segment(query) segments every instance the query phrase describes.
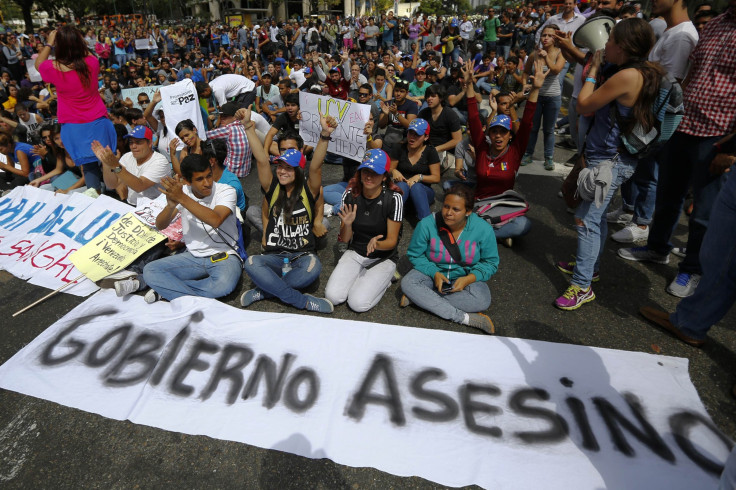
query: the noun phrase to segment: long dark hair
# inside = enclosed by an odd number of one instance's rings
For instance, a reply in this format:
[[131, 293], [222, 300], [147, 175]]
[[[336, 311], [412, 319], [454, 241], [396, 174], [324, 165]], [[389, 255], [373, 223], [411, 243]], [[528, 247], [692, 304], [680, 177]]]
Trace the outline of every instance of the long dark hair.
[[656, 42], [653, 30], [647, 22], [639, 18], [631, 18], [622, 21], [615, 25], [611, 33], [617, 46], [628, 56], [628, 60], [621, 68], [635, 68], [640, 72], [643, 78], [643, 85], [635, 103], [631, 110], [630, 117], [624, 119], [619, 127], [624, 134], [630, 134], [638, 122], [647, 133], [654, 125], [655, 119], [652, 108], [659, 94], [660, 82], [666, 72], [659, 64], [647, 61], [649, 52]]
[[[347, 185], [347, 189], [355, 198], [362, 194], [363, 190], [361, 176], [364, 169], [357, 170]], [[395, 184], [389, 172], [385, 172], [382, 177], [384, 177], [383, 182], [386, 189], [403, 195], [403, 191]]]
[[297, 201], [301, 199], [302, 190], [305, 184], [305, 179], [304, 170], [300, 167], [294, 167], [295, 173], [294, 187], [290, 196], [287, 196], [286, 187], [279, 183], [279, 192], [275, 203], [274, 204], [272, 216], [278, 217], [283, 210], [284, 215], [284, 221], [285, 223], [291, 220], [293, 210], [296, 205]]
[[76, 27], [69, 25], [65, 25], [57, 29], [55, 41], [55, 49], [56, 61], [60, 64], [71, 66], [77, 73], [83, 85], [87, 88], [90, 84], [90, 78], [91, 74], [85, 58], [89, 53], [86, 43], [82, 34]]

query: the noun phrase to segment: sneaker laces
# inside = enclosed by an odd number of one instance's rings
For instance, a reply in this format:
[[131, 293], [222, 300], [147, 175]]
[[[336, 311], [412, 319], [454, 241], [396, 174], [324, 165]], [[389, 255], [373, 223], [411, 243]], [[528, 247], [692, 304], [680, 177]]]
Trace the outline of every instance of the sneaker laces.
[[579, 293], [583, 291], [579, 286], [575, 285], [570, 285], [563, 295], [566, 299], [571, 299], [575, 297]]
[[687, 273], [680, 272], [677, 277], [675, 281], [677, 284], [684, 287], [687, 286], [691, 279], [691, 274]]

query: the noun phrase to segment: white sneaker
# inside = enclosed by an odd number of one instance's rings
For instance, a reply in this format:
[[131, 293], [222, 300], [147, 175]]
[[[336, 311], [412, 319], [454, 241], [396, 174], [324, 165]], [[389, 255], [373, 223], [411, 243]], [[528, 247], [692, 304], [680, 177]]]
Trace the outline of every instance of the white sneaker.
[[671, 250], [672, 254], [678, 257], [683, 258], [686, 256], [686, 247], [676, 247]]
[[126, 269], [124, 269], [109, 275], [100, 280], [96, 283], [100, 288], [105, 289], [109, 289], [114, 288], [116, 283], [122, 280], [129, 279], [136, 279], [138, 275], [137, 273]]
[[333, 206], [327, 203], [324, 204], [323, 213], [324, 217], [328, 218], [329, 217], [333, 216]]
[[672, 295], [677, 297], [684, 298], [692, 295], [695, 291], [701, 278], [701, 275], [680, 272], [674, 280], [670, 283], [666, 289], [667, 292]]
[[609, 223], [614, 223], [626, 225], [632, 221], [633, 217], [633, 213], [626, 212], [622, 207], [606, 214], [606, 221]]
[[123, 297], [134, 292], [138, 291], [140, 284], [137, 279], [125, 279], [117, 281], [114, 285], [114, 288], [118, 297]]
[[622, 229], [612, 235], [611, 239], [620, 243], [630, 243], [647, 240], [649, 233], [649, 227], [642, 229], [637, 225], [635, 223], [631, 222]]
[[149, 289], [149, 291], [145, 294], [144, 299], [144, 301], [148, 304], [152, 304], [160, 300], [161, 296], [153, 289]]

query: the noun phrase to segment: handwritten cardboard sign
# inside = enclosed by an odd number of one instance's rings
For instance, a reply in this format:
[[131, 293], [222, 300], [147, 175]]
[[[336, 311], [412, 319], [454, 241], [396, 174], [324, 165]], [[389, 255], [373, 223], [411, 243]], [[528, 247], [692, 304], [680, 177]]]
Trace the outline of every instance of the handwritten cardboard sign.
[[127, 213], [109, 228], [70, 256], [70, 259], [80, 272], [93, 281], [97, 281], [109, 275], [119, 271], [131, 263], [138, 257], [158, 243], [164, 240], [165, 236], [152, 229], [141, 221], [132, 213]]
[[319, 141], [321, 128], [320, 123], [320, 115], [333, 116], [338, 122], [338, 126], [332, 137], [327, 151], [354, 160], [361, 161], [366, 151], [366, 136], [364, 132], [366, 122], [368, 122], [370, 114], [370, 106], [326, 96], [300, 92], [300, 107], [302, 118], [299, 128], [299, 132], [305, 144], [314, 147]]

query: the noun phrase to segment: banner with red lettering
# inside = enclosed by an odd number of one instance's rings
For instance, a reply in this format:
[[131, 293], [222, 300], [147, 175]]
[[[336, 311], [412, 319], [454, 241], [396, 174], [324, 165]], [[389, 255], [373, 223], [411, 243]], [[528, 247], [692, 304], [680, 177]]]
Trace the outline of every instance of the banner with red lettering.
[[[95, 199], [80, 193], [59, 194], [29, 186], [16, 187], [9, 195], [0, 199], [0, 268], [33, 284], [52, 289], [56, 289], [76, 279], [80, 273], [69, 260], [70, 255], [107, 228], [122, 215], [132, 210], [131, 206], [103, 195]], [[93, 282], [85, 279], [63, 290], [68, 293], [84, 297], [98, 289]]]
[[62, 318], [0, 367], [0, 387], [113, 418], [173, 431], [235, 441], [358, 467], [370, 466], [399, 476], [419, 476], [443, 485], [517, 489], [699, 489], [714, 488], [732, 443], [714, 426], [688, 376], [688, 359], [573, 345], [377, 324], [305, 315], [248, 311], [205, 298], [185, 297], [149, 305], [138, 294], [121, 299], [109, 290], [96, 294]]

